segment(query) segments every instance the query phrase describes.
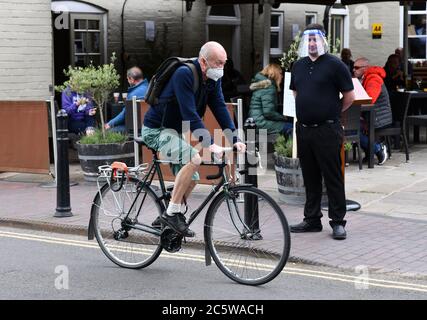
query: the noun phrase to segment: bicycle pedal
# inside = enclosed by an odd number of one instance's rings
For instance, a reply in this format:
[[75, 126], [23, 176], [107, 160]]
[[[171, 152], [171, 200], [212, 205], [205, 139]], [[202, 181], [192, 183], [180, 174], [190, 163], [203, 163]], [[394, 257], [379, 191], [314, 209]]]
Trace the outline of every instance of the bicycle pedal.
[[183, 237], [179, 234], [169, 227], [165, 227], [162, 232], [161, 237], [161, 244], [163, 248], [167, 251], [171, 253], [177, 252], [181, 249], [181, 245]]

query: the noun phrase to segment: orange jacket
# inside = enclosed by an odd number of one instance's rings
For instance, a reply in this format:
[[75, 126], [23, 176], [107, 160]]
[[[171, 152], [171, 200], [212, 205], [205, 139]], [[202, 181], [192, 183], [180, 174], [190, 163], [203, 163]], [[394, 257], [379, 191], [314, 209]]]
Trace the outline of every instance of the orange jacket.
[[369, 68], [368, 68], [365, 73], [362, 81], [362, 85], [366, 91], [368, 95], [372, 98], [372, 103], [374, 104], [377, 100], [381, 92], [381, 87], [384, 82], [383, 79], [385, 78], [386, 74], [385, 70], [381, 67], [374, 66]]

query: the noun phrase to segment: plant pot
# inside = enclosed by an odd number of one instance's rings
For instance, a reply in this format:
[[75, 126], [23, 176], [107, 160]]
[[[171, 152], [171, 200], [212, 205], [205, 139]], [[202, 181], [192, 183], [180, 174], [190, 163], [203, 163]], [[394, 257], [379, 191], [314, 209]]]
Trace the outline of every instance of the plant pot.
[[99, 175], [98, 168], [100, 165], [111, 164], [116, 161], [124, 162], [129, 166], [134, 166], [134, 145], [133, 141], [128, 141], [124, 143], [100, 144], [80, 144], [80, 142], [76, 143], [79, 158], [82, 169], [84, 173], [84, 179], [87, 181], [96, 181]]
[[349, 165], [349, 150], [345, 150], [345, 167], [348, 167]]
[[[299, 160], [298, 158], [291, 158], [278, 155], [274, 152], [275, 167], [276, 177], [278, 185], [279, 195], [280, 200], [288, 204], [301, 205], [305, 204], [306, 196], [305, 187]], [[322, 202], [327, 202], [326, 188], [322, 180]]]

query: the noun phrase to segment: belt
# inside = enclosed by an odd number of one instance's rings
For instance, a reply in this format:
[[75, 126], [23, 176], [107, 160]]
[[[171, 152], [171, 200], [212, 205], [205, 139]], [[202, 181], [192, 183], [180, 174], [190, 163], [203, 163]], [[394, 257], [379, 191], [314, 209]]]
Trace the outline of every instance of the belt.
[[312, 124], [307, 124], [301, 123], [302, 126], [305, 127], [313, 128], [322, 126], [328, 124], [332, 124], [337, 123], [337, 120], [327, 120], [325, 121], [320, 123]]

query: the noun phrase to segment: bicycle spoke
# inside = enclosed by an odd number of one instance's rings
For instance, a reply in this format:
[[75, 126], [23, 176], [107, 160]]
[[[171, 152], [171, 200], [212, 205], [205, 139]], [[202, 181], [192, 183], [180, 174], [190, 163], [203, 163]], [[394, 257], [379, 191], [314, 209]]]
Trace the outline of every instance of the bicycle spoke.
[[216, 263], [224, 273], [237, 282], [248, 284], [261, 284], [269, 281], [279, 274], [286, 262], [289, 254], [290, 242], [289, 230], [285, 217], [280, 209], [269, 196], [252, 187], [235, 187], [233, 191], [233, 196], [241, 198], [252, 201], [247, 209], [253, 214], [257, 212], [259, 216], [252, 216], [249, 224], [245, 223], [248, 218], [245, 214], [245, 203], [235, 201], [234, 197], [230, 200], [227, 194], [223, 196], [222, 200], [218, 200], [209, 216], [207, 227], [209, 231], [207, 240], [213, 257]]
[[138, 181], [133, 179], [127, 183], [124, 183], [121, 189], [114, 193], [109, 186], [103, 187], [103, 192], [94, 205], [95, 211], [95, 234], [101, 248], [110, 260], [121, 266], [131, 268], [139, 268], [144, 267], [150, 264], [157, 258], [161, 251], [160, 241], [160, 237], [150, 233], [130, 227], [135, 221], [139, 208], [141, 208], [138, 218], [138, 223], [148, 225], [160, 214], [161, 209], [156, 201], [155, 195], [151, 193], [149, 197], [144, 197], [147, 191], [143, 190], [138, 196], [137, 187]]

